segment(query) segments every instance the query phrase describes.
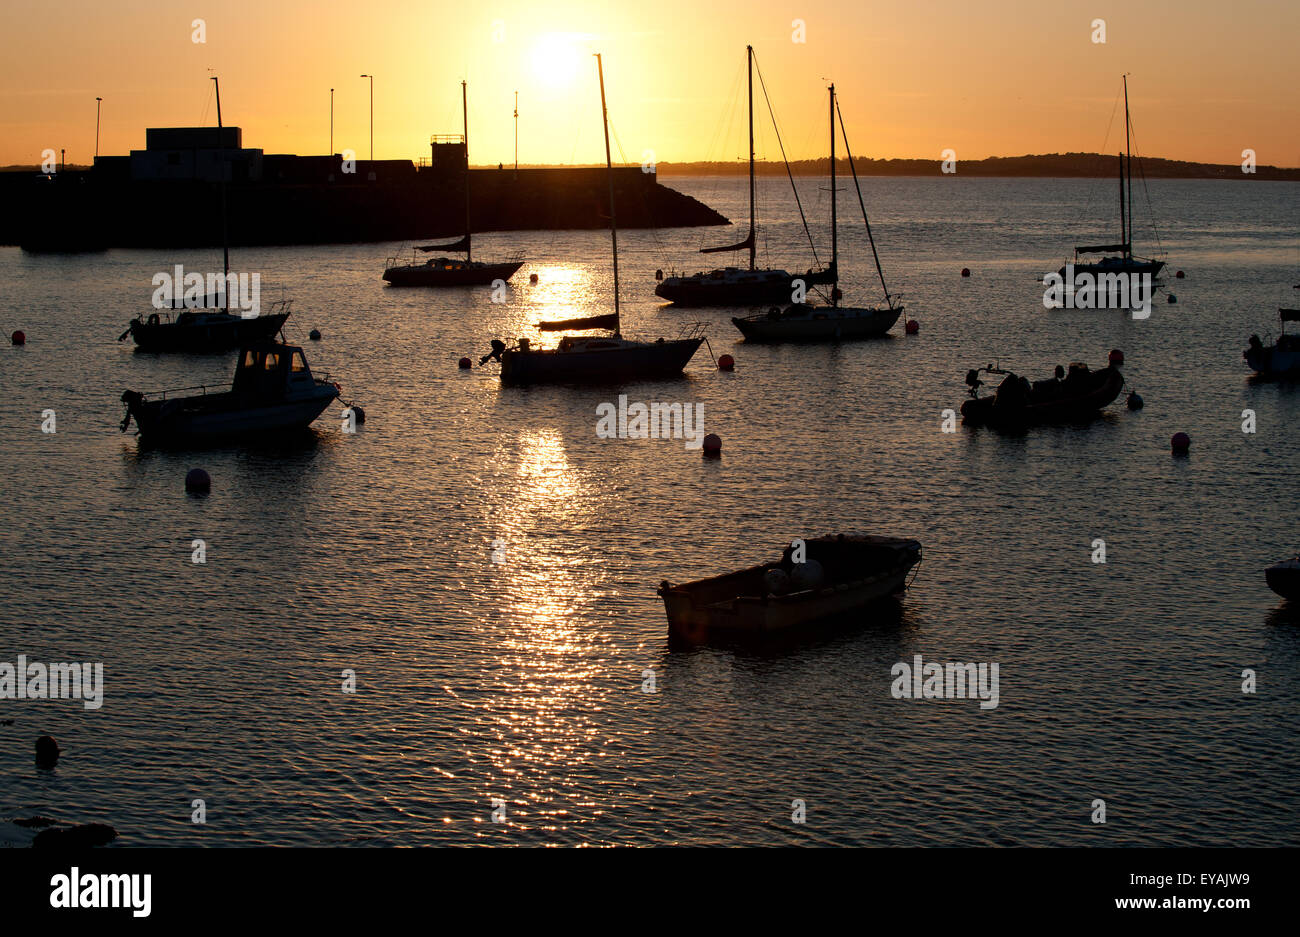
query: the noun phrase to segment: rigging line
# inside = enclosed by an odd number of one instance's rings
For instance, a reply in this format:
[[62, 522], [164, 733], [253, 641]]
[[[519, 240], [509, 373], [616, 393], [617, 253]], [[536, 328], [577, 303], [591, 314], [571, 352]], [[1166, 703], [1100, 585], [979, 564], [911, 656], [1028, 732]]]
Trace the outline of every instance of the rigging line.
[[892, 301], [887, 287], [874, 241], [858, 179], [839, 103], [838, 96], [835, 100], [836, 113], [839, 119], [841, 134], [844, 141], [846, 153], [855, 184], [859, 202], [881, 284], [888, 305], [892, 309]]
[[[659, 235], [658, 225], [653, 224], [649, 228], [654, 247], [650, 249], [642, 249], [642, 252], [656, 254], [661, 264], [666, 256], [666, 248]], [[621, 163], [627, 163], [628, 161], [617, 132], [611, 121], [610, 126], [610, 131], [613, 137], [615, 145], [619, 152]], [[653, 221], [653, 212], [642, 188], [637, 186], [638, 196], [647, 216]], [[656, 185], [657, 183], [657, 170], [656, 172]]]
[[[1151, 204], [1149, 191], [1142, 161], [1139, 155], [1138, 161], [1139, 173], [1141, 178], [1143, 187], [1144, 195], [1148, 208], [1149, 218], [1151, 230], [1156, 242], [1157, 251], [1164, 255], [1165, 251], [1159, 235], [1158, 230], [1155, 225], [1155, 218], [1153, 208]], [[1136, 134], [1132, 129], [1130, 120], [1130, 132], [1135, 138]], [[1130, 224], [1133, 222], [1130, 217]]]
[[754, 66], [760, 80], [760, 84], [773, 126], [782, 157], [801, 217], [801, 222], [813, 254], [814, 262], [820, 266], [820, 261], [812, 237], [784, 148], [779, 129], [758, 61], [755, 54], [754, 61]]

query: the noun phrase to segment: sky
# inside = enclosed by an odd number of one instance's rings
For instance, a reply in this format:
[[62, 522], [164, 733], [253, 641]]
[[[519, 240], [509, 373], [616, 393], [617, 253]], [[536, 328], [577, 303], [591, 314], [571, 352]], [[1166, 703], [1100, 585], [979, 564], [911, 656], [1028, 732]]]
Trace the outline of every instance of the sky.
[[[514, 161], [514, 92], [519, 92], [518, 147], [521, 164], [604, 162], [594, 51], [603, 53], [615, 162], [733, 161], [745, 157], [744, 49], [753, 44], [790, 159], [823, 157], [827, 144], [826, 85], [835, 81], [855, 156], [939, 159], [950, 148], [961, 159], [1122, 148], [1121, 76], [1127, 72], [1138, 153], [1148, 156], [1234, 164], [1251, 148], [1261, 165], [1300, 166], [1299, 3], [1261, 0], [1112, 3], [1108, 0], [844, 0], [659, 0], [655, 3], [486, 0], [480, 2], [281, 0], [68, 0], [58, 3], [5, 0], [0, 11], [0, 164], [39, 163], [42, 149], [66, 149], [68, 163], [88, 163], [95, 149], [96, 96], [103, 97], [99, 152], [114, 155], [145, 147], [145, 127], [216, 125], [210, 75], [220, 75], [223, 121], [243, 128], [244, 145], [275, 153], [324, 154], [330, 150], [330, 88], [334, 89], [334, 150], [370, 153], [368, 74], [374, 74], [374, 148], [376, 159], [426, 157], [430, 135], [461, 133], [460, 80], [468, 80], [471, 160], [476, 166]], [[781, 158], [760, 89], [756, 93], [758, 158]], [[1106, 42], [1095, 42], [1102, 19]]]

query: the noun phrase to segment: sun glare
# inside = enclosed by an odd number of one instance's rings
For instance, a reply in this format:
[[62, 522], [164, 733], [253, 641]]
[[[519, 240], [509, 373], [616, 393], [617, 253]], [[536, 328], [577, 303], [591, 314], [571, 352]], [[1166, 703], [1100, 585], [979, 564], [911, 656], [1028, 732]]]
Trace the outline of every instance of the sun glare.
[[533, 74], [543, 86], [553, 89], [563, 89], [571, 86], [578, 72], [582, 57], [578, 34], [550, 33], [542, 36], [537, 40], [532, 53]]

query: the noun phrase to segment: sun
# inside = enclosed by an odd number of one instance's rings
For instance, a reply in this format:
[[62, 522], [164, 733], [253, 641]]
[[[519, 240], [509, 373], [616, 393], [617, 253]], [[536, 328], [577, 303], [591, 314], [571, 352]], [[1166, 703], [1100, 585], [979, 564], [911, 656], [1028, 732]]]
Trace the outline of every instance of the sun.
[[531, 56], [534, 77], [544, 86], [554, 90], [571, 87], [578, 72], [582, 58], [582, 50], [579, 45], [580, 35], [568, 33], [549, 33], [540, 37], [535, 44]]

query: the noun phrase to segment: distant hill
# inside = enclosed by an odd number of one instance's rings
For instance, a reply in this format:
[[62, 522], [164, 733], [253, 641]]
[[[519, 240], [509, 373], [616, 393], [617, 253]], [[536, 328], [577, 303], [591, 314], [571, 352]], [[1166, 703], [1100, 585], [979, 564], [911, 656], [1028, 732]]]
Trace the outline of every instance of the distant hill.
[[[1113, 177], [1116, 173], [1117, 157], [1093, 153], [1066, 153], [1009, 157], [992, 157], [980, 160], [958, 160], [955, 167], [957, 176], [1006, 177]], [[1219, 165], [1148, 157], [1134, 158], [1134, 174], [1152, 178], [1218, 179], [1286, 181], [1300, 181], [1300, 169], [1258, 165], [1253, 174], [1243, 172], [1240, 164]], [[928, 176], [941, 174], [942, 160], [906, 159], [877, 160], [859, 157], [854, 160], [858, 175], [879, 176]], [[748, 173], [748, 164], [742, 161], [720, 162], [658, 163], [656, 168], [660, 176], [737, 175]], [[790, 163], [791, 172], [797, 175], [829, 175], [829, 159], [801, 160]], [[763, 175], [785, 174], [785, 166], [779, 162], [764, 161], [757, 164], [756, 172]], [[848, 173], [848, 159], [839, 159], [836, 170]]]

